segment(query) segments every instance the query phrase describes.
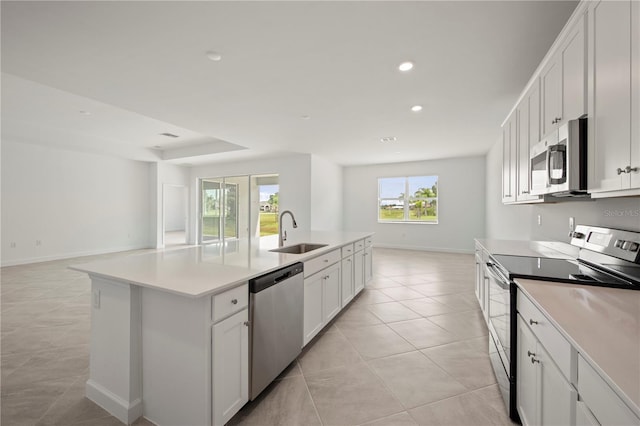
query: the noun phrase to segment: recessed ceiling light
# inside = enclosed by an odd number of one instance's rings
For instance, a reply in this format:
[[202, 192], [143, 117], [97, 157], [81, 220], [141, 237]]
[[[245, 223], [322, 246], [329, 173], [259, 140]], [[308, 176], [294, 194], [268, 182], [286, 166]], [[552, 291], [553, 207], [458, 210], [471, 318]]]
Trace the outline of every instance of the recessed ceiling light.
[[395, 137], [383, 137], [379, 140], [382, 142], [394, 142], [398, 139]]
[[420, 105], [415, 105], [411, 107], [411, 111], [415, 112], [419, 112], [424, 108]]
[[84, 110], [80, 110], [82, 111], [79, 111], [80, 114], [85, 115], [91, 115], [91, 112]]
[[301, 115], [300, 118], [304, 120], [308, 120], [312, 117], [308, 115]]
[[415, 65], [411, 62], [407, 61], [402, 63], [398, 66], [398, 69], [401, 71], [407, 71], [411, 70], [414, 66]]
[[164, 133], [160, 133], [160, 135], [172, 138], [177, 138], [180, 136], [170, 133], [166, 132]]
[[206, 55], [210, 60], [215, 61], [220, 61], [222, 58], [221, 54], [215, 51], [208, 51], [207, 50]]
[[160, 149], [163, 148], [159, 145], [155, 145], [154, 148], [156, 149]]

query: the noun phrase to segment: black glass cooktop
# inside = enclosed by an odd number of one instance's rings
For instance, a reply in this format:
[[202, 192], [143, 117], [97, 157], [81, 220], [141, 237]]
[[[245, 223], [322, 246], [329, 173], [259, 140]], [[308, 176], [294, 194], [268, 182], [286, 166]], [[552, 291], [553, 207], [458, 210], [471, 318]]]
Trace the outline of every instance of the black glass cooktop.
[[574, 260], [544, 258], [520, 256], [500, 255], [491, 256], [502, 268], [508, 274], [510, 279], [523, 278], [592, 285], [614, 287], [628, 288], [640, 290], [640, 270], [631, 272], [639, 273], [636, 277], [629, 279], [619, 277], [602, 272]]

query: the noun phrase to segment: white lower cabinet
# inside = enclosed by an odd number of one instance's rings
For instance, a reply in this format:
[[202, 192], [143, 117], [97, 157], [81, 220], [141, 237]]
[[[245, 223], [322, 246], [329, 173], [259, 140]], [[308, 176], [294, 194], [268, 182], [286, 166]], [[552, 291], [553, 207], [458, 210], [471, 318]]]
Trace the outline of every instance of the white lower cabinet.
[[600, 425], [585, 403], [582, 401], [578, 401], [576, 408], [576, 426], [598, 426]]
[[372, 279], [373, 272], [372, 268], [373, 264], [373, 254], [372, 247], [365, 247], [364, 254], [364, 281], [363, 286]]
[[341, 275], [341, 267], [339, 262], [338, 262], [304, 279], [304, 345], [311, 341], [324, 326], [341, 311], [342, 304]]
[[354, 281], [353, 273], [354, 275], [353, 255], [352, 255], [342, 260], [341, 266], [342, 270], [342, 281], [341, 285], [342, 289], [342, 307], [346, 306], [353, 298], [355, 294]]
[[249, 370], [248, 310], [246, 308], [232, 316], [213, 325], [212, 347], [213, 357], [213, 424], [217, 426], [226, 424], [241, 408], [248, 400]]
[[551, 357], [523, 319], [518, 314], [518, 364], [517, 401], [518, 411], [524, 425], [570, 425], [575, 423], [575, 406], [577, 399], [577, 392], [560, 371]]

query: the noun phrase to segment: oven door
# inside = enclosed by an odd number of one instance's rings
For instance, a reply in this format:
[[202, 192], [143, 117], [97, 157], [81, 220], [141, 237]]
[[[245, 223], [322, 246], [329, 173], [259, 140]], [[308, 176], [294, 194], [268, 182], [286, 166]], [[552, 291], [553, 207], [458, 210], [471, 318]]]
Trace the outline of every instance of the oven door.
[[485, 266], [485, 275], [488, 280], [489, 294], [489, 325], [499, 352], [505, 366], [505, 370], [510, 374], [510, 359], [511, 335], [510, 331], [511, 309], [510, 282], [496, 268], [493, 263], [487, 262]]

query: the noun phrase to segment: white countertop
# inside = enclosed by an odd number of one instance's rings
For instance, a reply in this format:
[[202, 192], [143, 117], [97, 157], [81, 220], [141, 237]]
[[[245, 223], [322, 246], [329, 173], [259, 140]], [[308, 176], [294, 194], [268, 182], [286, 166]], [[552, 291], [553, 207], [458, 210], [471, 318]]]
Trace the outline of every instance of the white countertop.
[[320, 243], [328, 246], [303, 254], [288, 254], [268, 251], [277, 247], [278, 235], [250, 240], [246, 239], [227, 242], [225, 246], [221, 244], [214, 244], [176, 249], [159, 250], [151, 253], [137, 254], [119, 258], [76, 265], [71, 265], [71, 269], [89, 273], [90, 275], [155, 289], [189, 297], [198, 297], [218, 293], [266, 273], [294, 263], [307, 260], [349, 243], [371, 236], [372, 232], [294, 232], [286, 246], [298, 243]]
[[555, 324], [565, 336], [602, 376], [626, 401], [640, 418], [640, 291], [519, 279], [515, 279], [518, 285]]
[[481, 239], [474, 240], [491, 254], [541, 257], [567, 259], [577, 258], [579, 249], [567, 243], [551, 241], [535, 241], [513, 240]]

